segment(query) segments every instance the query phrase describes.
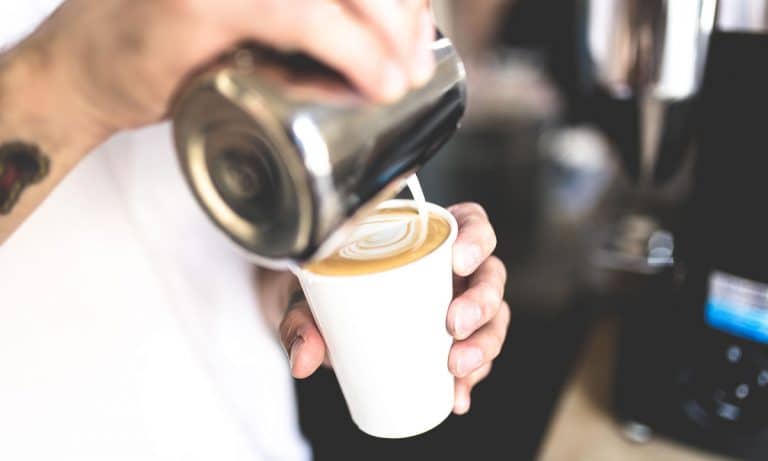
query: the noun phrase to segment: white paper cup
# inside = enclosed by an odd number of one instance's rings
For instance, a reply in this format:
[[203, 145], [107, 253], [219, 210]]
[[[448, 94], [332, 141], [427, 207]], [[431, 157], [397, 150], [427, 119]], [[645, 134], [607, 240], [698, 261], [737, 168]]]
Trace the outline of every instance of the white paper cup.
[[[458, 228], [455, 218], [446, 210], [434, 204], [428, 204], [429, 211], [445, 219], [450, 225], [450, 235], [438, 248], [420, 259], [397, 268], [377, 273], [349, 276], [334, 276], [320, 275], [304, 270], [300, 271], [299, 277], [312, 312], [328, 347], [329, 355], [353, 420], [362, 431], [374, 436], [386, 438], [402, 438], [418, 435], [439, 425], [451, 412], [454, 402], [454, 378], [447, 367], [452, 338], [446, 328], [447, 310], [453, 296], [452, 252]], [[389, 200], [380, 207], [415, 208], [413, 200]]]

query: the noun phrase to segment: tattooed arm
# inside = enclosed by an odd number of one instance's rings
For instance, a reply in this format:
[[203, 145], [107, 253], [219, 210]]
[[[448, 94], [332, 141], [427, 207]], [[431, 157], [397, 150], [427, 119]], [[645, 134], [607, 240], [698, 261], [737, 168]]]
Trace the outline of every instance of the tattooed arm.
[[0, 56], [0, 244], [8, 237], [48, 194], [63, 177], [88, 151], [106, 138], [106, 133], [97, 131], [93, 126], [77, 116], [84, 111], [77, 110], [78, 101], [69, 99], [71, 93], [61, 90], [65, 87], [55, 69], [50, 69], [36, 54], [20, 48]]
[[387, 0], [341, 0], [337, 1], [291, 0], [67, 0], [35, 33], [5, 55], [0, 55], [0, 241], [1, 245], [67, 173], [87, 152], [119, 130], [139, 127], [161, 120], [167, 113], [175, 91], [189, 73], [242, 41], [256, 41], [280, 49], [303, 51], [337, 69], [370, 98], [387, 101], [401, 96], [410, 86], [428, 80], [435, 65], [429, 48], [434, 30], [424, 0], [393, 3]]

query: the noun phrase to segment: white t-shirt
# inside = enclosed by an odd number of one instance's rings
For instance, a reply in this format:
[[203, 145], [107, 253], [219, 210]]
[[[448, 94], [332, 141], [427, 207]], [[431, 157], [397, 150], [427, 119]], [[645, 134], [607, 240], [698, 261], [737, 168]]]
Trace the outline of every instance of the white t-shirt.
[[[0, 460], [303, 460], [312, 457], [298, 430], [294, 393], [284, 353], [258, 311], [254, 271], [205, 218], [183, 182], [172, 148], [169, 125], [165, 124], [136, 132], [121, 134], [86, 158], [0, 249]], [[58, 0], [0, 1], [0, 44], [7, 44], [25, 34], [55, 6]]]

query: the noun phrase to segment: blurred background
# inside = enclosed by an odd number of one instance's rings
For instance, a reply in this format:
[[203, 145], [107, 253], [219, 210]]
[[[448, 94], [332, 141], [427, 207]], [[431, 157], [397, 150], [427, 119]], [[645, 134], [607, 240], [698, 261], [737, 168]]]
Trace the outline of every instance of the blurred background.
[[422, 437], [396, 441], [369, 438], [354, 427], [332, 372], [325, 370], [297, 384], [302, 428], [320, 460], [367, 459], [433, 459], [721, 459], [768, 459], [768, 403], [764, 389], [768, 384], [768, 276], [764, 238], [768, 229], [759, 215], [765, 195], [764, 109], [768, 101], [764, 82], [768, 80], [768, 42], [764, 36], [768, 14], [764, 1], [738, 0], [434, 0], [434, 9], [442, 30], [453, 39], [465, 61], [469, 80], [469, 107], [461, 131], [419, 174], [429, 200], [444, 205], [473, 200], [486, 207], [499, 236], [498, 254], [510, 270], [506, 298], [514, 312], [507, 342], [491, 376], [477, 387], [468, 416], [451, 416], [446, 423]]

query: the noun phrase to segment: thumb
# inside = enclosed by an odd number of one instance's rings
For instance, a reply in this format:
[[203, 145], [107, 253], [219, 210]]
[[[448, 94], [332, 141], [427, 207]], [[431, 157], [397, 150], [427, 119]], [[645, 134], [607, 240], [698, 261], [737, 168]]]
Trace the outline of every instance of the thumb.
[[296, 378], [303, 379], [314, 373], [324, 361], [326, 354], [326, 346], [313, 318], [306, 301], [301, 301], [288, 310], [279, 327], [280, 337], [283, 346], [288, 353], [292, 375]]

